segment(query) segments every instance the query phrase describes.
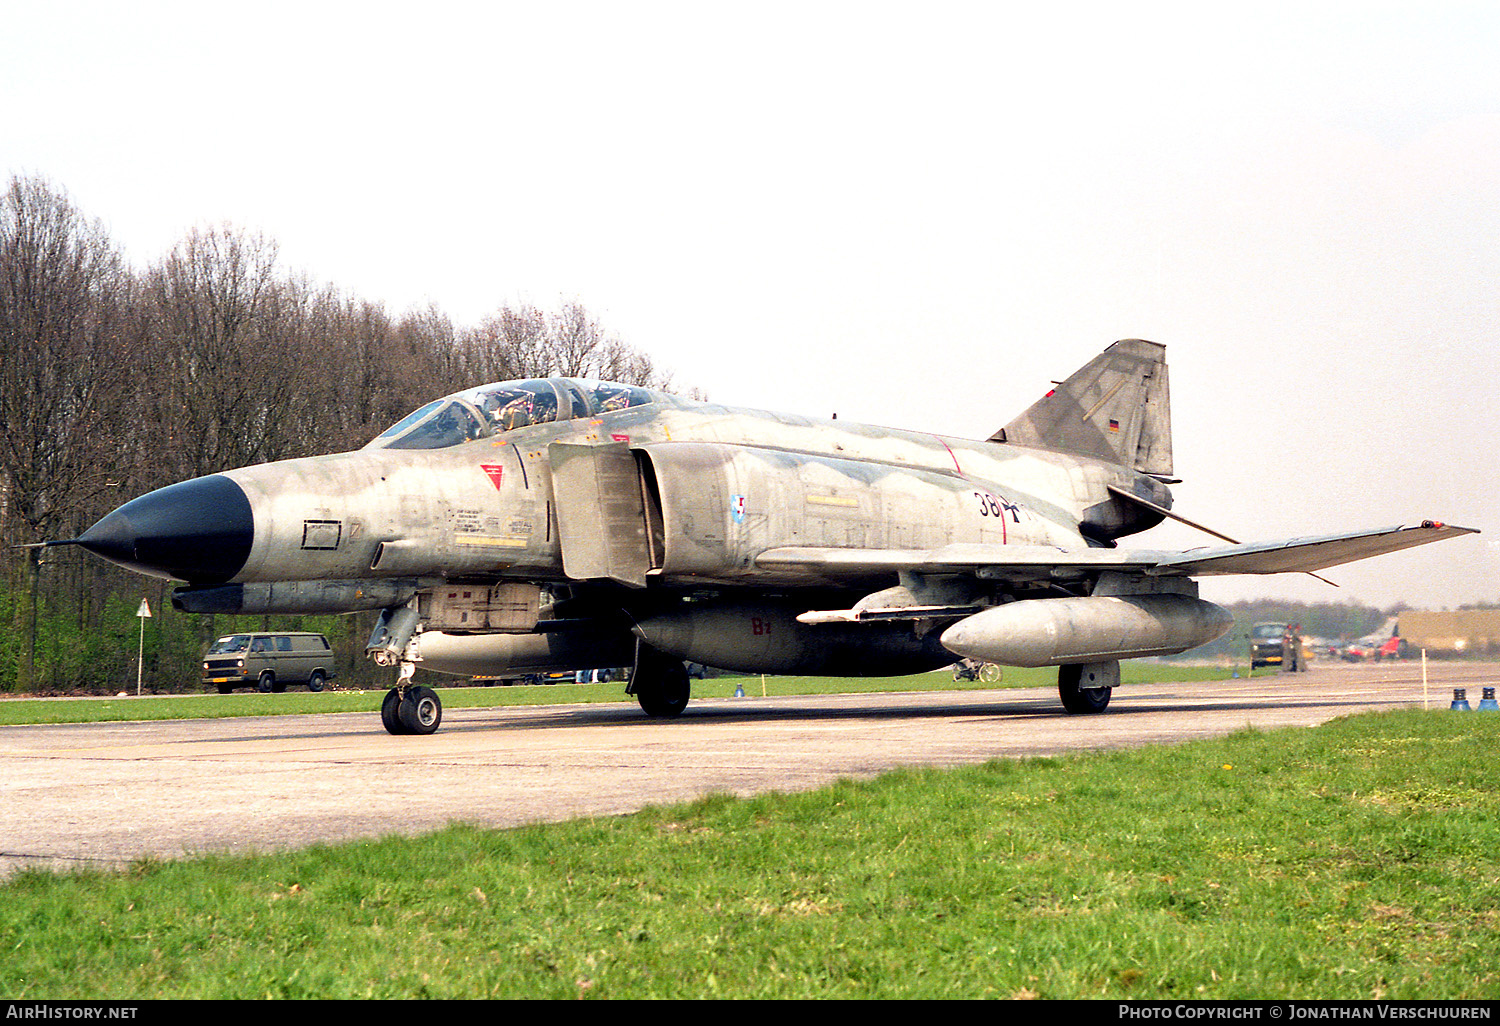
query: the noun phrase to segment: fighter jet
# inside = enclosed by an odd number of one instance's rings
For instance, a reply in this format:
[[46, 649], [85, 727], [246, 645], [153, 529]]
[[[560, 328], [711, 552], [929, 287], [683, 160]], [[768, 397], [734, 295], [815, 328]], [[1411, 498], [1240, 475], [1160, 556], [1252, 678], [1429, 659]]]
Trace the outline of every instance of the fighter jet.
[[1228, 611], [1198, 597], [1197, 576], [1308, 571], [1471, 532], [1436, 522], [1270, 542], [1170, 551], [1124, 549], [1117, 542], [1174, 516], [1169, 390], [1164, 346], [1135, 339], [1116, 342], [988, 439], [977, 441], [703, 403], [622, 384], [559, 378], [493, 383], [431, 401], [353, 452], [250, 466], [165, 487], [131, 500], [68, 541], [130, 570], [185, 582], [172, 599], [180, 611], [229, 614], [382, 612], [366, 651], [378, 664], [400, 668], [381, 715], [391, 734], [429, 734], [443, 713], [435, 690], [411, 683], [414, 668], [485, 677], [630, 665], [629, 690], [650, 717], [676, 717], [690, 701], [689, 663], [769, 674], [896, 675], [934, 670], [964, 657], [1008, 665], [1058, 666], [1061, 703], [1071, 713], [1098, 713], [1107, 707], [1124, 658], [1179, 653], [1219, 637], [1232, 623]]

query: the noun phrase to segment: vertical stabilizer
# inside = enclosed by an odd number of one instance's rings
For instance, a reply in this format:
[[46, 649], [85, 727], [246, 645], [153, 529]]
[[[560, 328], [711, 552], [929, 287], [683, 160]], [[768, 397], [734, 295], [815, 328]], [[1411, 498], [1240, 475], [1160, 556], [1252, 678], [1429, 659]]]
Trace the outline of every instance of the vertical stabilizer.
[[1043, 448], [1115, 462], [1147, 474], [1170, 476], [1173, 470], [1167, 365], [1163, 345], [1138, 339], [1126, 339], [1113, 344], [991, 437], [991, 441]]

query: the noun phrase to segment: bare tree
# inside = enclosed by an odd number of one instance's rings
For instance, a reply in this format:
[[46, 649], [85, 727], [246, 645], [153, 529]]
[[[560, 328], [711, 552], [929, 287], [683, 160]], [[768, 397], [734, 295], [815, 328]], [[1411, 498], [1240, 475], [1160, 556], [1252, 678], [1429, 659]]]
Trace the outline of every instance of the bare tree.
[[267, 325], [275, 320], [277, 247], [272, 241], [224, 226], [213, 230], [192, 230], [164, 261], [149, 270], [146, 285], [155, 360], [165, 373], [159, 414], [164, 434], [164, 453], [180, 460], [179, 474], [195, 477], [268, 457], [267, 419], [278, 415], [297, 368], [288, 347], [264, 336]]
[[[106, 423], [119, 370], [123, 323], [120, 300], [126, 272], [102, 225], [84, 219], [64, 193], [42, 179], [15, 177], [0, 200], [0, 425], [0, 479], [5, 493], [3, 535], [7, 541], [32, 543], [56, 534], [58, 527], [77, 520], [74, 512], [103, 490], [109, 477]], [[39, 549], [32, 548], [23, 563], [21, 587], [28, 601], [16, 605], [16, 633], [27, 640], [15, 676], [22, 689], [33, 684], [38, 608]]]
[[548, 333], [547, 320], [543, 312], [528, 304], [517, 307], [503, 306], [494, 314], [484, 319], [479, 326], [464, 333], [460, 340], [465, 376], [468, 384], [541, 376], [546, 373]]
[[0, 199], [0, 425], [0, 473], [6, 484], [7, 533], [12, 540], [35, 540], [49, 535], [74, 507], [102, 490], [112, 471], [100, 459], [104, 423], [113, 411], [111, 389], [119, 381], [126, 326], [121, 300], [127, 289], [127, 273], [102, 224], [84, 219], [65, 194], [44, 180], [17, 177]]
[[382, 381], [390, 363], [389, 356], [393, 342], [393, 326], [381, 305], [347, 297], [330, 288], [320, 294], [312, 310], [304, 359], [319, 370], [307, 381], [308, 436], [303, 443], [303, 455], [331, 449], [343, 451], [358, 447], [371, 436], [373, 423], [391, 419], [383, 393], [390, 388]]
[[462, 355], [455, 328], [448, 316], [433, 304], [424, 309], [407, 312], [395, 326], [394, 339], [399, 356], [386, 380], [386, 391], [401, 399], [402, 413], [409, 412], [413, 384], [423, 385], [440, 395], [466, 386]]
[[599, 367], [601, 353], [606, 344], [605, 335], [596, 318], [577, 301], [564, 303], [560, 311], [549, 318], [548, 349], [550, 368], [553, 372], [566, 377], [595, 377]]
[[554, 375], [579, 378], [593, 378], [654, 387], [667, 387], [669, 379], [658, 373], [651, 358], [605, 330], [596, 317], [577, 301], [566, 302], [550, 315], [527, 303], [517, 307], [505, 306], [460, 337], [469, 383]]

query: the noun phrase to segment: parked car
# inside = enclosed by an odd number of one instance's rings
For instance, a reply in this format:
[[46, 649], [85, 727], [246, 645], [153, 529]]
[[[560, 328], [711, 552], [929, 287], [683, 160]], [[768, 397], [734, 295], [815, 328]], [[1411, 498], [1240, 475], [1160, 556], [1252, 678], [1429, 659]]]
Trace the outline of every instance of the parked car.
[[222, 637], [210, 647], [203, 660], [203, 677], [205, 684], [215, 685], [220, 694], [227, 694], [237, 687], [254, 685], [261, 693], [284, 692], [289, 683], [305, 683], [311, 692], [322, 691], [327, 681], [335, 677], [335, 659], [327, 639], [321, 634], [305, 632], [268, 632], [238, 634]]
[[1270, 665], [1281, 666], [1283, 662], [1283, 639], [1287, 631], [1288, 625], [1284, 623], [1258, 623], [1252, 627], [1250, 636], [1251, 662], [1252, 669]]

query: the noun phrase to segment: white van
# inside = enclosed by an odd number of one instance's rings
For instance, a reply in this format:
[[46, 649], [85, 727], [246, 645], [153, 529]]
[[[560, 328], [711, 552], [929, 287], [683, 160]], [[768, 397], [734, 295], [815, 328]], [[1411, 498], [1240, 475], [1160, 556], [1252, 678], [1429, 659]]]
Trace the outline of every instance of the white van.
[[254, 685], [261, 693], [284, 692], [289, 683], [306, 683], [310, 691], [322, 691], [327, 681], [334, 678], [334, 655], [326, 638], [322, 634], [303, 632], [237, 634], [221, 638], [210, 647], [203, 660], [204, 683], [215, 685], [221, 694], [228, 694], [236, 687]]

